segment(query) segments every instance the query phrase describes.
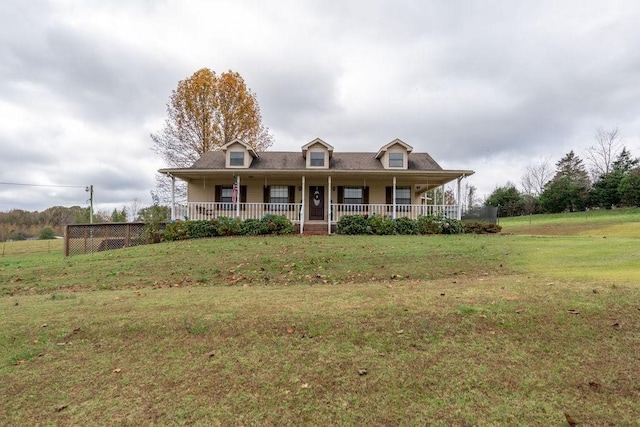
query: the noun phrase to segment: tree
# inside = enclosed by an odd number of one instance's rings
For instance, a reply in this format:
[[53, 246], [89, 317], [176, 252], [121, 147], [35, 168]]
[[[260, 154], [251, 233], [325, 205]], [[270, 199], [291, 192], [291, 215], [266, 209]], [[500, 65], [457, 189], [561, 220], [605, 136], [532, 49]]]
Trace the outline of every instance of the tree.
[[620, 128], [616, 127], [610, 130], [606, 130], [602, 128], [598, 128], [595, 133], [595, 145], [589, 147], [586, 152], [586, 157], [590, 164], [592, 177], [594, 181], [598, 178], [611, 172], [612, 168], [612, 162], [614, 158], [618, 153], [621, 143]]
[[640, 206], [640, 167], [635, 167], [628, 172], [622, 179], [619, 186], [620, 199], [622, 204], [629, 206]]
[[612, 164], [612, 170], [604, 174], [595, 182], [591, 191], [591, 196], [592, 204], [608, 209], [623, 203], [622, 196], [621, 185], [624, 179], [629, 173], [638, 163], [638, 159], [633, 159], [630, 153], [625, 147], [620, 153], [617, 158]]
[[562, 212], [567, 210], [572, 212], [578, 210], [584, 210], [588, 205], [590, 181], [581, 159], [572, 150], [560, 160], [556, 164], [556, 172], [554, 176], [545, 186], [539, 200], [542, 210], [547, 212], [554, 213]]
[[499, 206], [498, 215], [502, 217], [515, 216], [522, 215], [524, 212], [524, 199], [513, 183], [508, 182], [505, 186], [496, 188], [485, 201], [485, 206]]
[[550, 158], [546, 158], [535, 161], [532, 165], [527, 167], [525, 173], [521, 179], [521, 183], [524, 194], [533, 197], [538, 197], [544, 189], [544, 185], [550, 180], [553, 175], [550, 163]]
[[118, 210], [114, 208], [113, 212], [111, 214], [110, 218], [110, 222], [127, 222], [127, 216], [126, 209], [124, 206], [121, 211], [118, 211]]
[[46, 226], [40, 231], [39, 235], [39, 239], [42, 240], [48, 240], [55, 239], [56, 235], [54, 229], [50, 226]]
[[162, 158], [168, 167], [189, 167], [206, 152], [214, 150], [237, 138], [248, 144], [257, 151], [263, 151], [272, 145], [273, 139], [268, 130], [262, 123], [262, 118], [256, 95], [246, 85], [242, 77], [237, 72], [229, 71], [219, 76], [208, 68], [204, 68], [197, 71], [190, 77], [180, 81], [173, 92], [167, 105], [167, 117], [164, 127], [159, 133], [151, 134], [155, 150]]

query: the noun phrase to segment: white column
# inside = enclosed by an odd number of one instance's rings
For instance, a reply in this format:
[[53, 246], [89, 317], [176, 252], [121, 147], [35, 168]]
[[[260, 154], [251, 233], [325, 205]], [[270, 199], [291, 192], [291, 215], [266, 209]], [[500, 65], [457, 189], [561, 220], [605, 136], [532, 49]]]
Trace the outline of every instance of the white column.
[[396, 219], [396, 178], [394, 175], [393, 179], [392, 198], [393, 209], [392, 214], [392, 218], [395, 219]]
[[462, 211], [461, 194], [461, 183], [462, 177], [457, 178], [457, 202], [458, 206], [457, 213], [457, 220], [461, 220]]
[[332, 192], [332, 178], [330, 175], [328, 178], [328, 192], [327, 190], [328, 198], [328, 234], [331, 234], [331, 227], [332, 217], [331, 206], [332, 200], [331, 202]]
[[241, 200], [240, 181], [240, 177], [238, 174], [236, 183], [237, 187], [236, 200], [236, 217], [240, 218], [240, 204]]
[[303, 174], [302, 179], [302, 194], [301, 201], [300, 222], [300, 234], [302, 234], [303, 233], [305, 217], [306, 213], [305, 212], [305, 203], [306, 197], [305, 199], [306, 188], [305, 177]]
[[176, 216], [175, 195], [175, 177], [172, 175], [170, 175], [172, 181], [171, 184], [171, 218], [172, 220], [176, 220]]

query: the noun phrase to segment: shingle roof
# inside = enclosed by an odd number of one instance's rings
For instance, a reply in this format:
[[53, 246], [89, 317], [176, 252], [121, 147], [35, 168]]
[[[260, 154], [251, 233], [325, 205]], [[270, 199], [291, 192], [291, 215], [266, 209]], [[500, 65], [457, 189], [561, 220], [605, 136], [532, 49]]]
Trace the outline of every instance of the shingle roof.
[[[298, 170], [307, 169], [305, 160], [300, 152], [283, 152], [269, 151], [260, 153], [258, 157], [253, 160], [250, 169], [255, 170]], [[376, 153], [334, 152], [330, 160], [329, 169], [338, 170], [385, 170], [379, 159], [375, 159]], [[408, 158], [408, 170], [439, 171], [443, 170], [428, 153], [409, 153]], [[211, 151], [203, 154], [190, 168], [195, 169], [225, 169], [225, 154], [220, 151]]]

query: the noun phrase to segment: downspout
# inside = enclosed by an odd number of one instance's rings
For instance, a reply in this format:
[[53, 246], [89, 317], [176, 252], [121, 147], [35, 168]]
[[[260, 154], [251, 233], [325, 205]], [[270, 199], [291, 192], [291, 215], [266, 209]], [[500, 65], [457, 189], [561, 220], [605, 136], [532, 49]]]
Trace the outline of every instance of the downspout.
[[332, 178], [330, 175], [328, 178], [328, 192], [327, 190], [328, 196], [328, 231], [327, 229], [329, 236], [331, 233], [332, 212], [331, 205], [332, 185]]
[[301, 200], [300, 219], [299, 217], [300, 223], [300, 234], [303, 234], [305, 217], [305, 184], [305, 177], [303, 174], [302, 179], [302, 195]]

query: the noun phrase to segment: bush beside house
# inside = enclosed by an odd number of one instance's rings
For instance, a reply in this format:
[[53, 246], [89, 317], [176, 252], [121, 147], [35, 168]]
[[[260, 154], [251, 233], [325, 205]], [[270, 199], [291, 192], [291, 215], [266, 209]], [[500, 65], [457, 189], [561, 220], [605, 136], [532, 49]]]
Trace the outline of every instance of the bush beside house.
[[440, 216], [421, 216], [415, 220], [405, 217], [394, 219], [390, 217], [355, 215], [347, 215], [341, 217], [337, 224], [337, 233], [342, 234], [354, 235], [363, 234], [385, 235], [400, 234], [404, 235], [429, 234], [451, 234], [474, 233], [478, 234], [493, 233], [501, 232], [501, 226], [496, 224], [479, 222], [465, 222]]

